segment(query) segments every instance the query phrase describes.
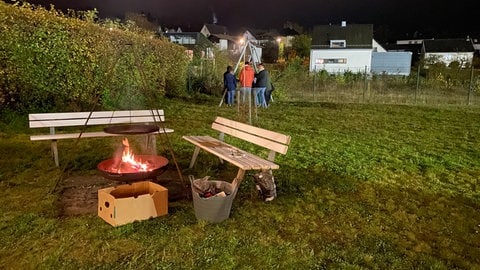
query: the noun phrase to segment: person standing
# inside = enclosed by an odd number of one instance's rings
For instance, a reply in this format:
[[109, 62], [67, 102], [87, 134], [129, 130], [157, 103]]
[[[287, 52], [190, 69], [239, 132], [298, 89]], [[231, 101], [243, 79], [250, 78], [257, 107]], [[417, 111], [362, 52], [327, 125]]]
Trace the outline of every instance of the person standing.
[[251, 95], [251, 91], [253, 84], [255, 72], [248, 61], [246, 61], [243, 68], [240, 72], [239, 74], [240, 88], [242, 96], [242, 101], [244, 104], [247, 100], [247, 95], [249, 99]]
[[271, 78], [269, 75], [266, 87], [265, 95], [265, 99], [266, 105], [268, 108], [272, 99], [272, 93], [274, 90], [275, 89], [272, 82], [271, 83]]
[[236, 87], [237, 87], [237, 80], [234, 74], [232, 66], [227, 66], [227, 70], [224, 74], [224, 87], [227, 92], [227, 101], [226, 99], [227, 106], [231, 106], [234, 104]]
[[267, 87], [268, 82], [269, 84], [269, 76], [268, 72], [265, 68], [263, 63], [258, 63], [257, 68], [258, 72], [255, 75], [255, 82], [254, 86], [256, 91], [255, 100], [255, 101], [256, 106], [266, 108], [267, 104], [265, 100], [265, 94]]

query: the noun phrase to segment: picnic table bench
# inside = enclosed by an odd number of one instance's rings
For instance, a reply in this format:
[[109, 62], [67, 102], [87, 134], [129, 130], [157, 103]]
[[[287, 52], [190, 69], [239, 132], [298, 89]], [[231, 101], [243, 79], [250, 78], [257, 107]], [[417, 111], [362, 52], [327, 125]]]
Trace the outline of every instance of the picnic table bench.
[[[134, 110], [112, 111], [76, 112], [44, 113], [35, 113], [29, 114], [29, 128], [49, 128], [49, 134], [33, 135], [29, 137], [31, 141], [51, 140], [51, 149], [53, 158], [57, 167], [59, 166], [59, 158], [58, 153], [57, 140], [117, 136], [126, 136], [123, 134], [114, 134], [103, 131], [85, 131], [87, 126], [112, 126], [118, 124], [157, 124], [165, 121], [164, 111], [159, 109], [152, 110]], [[163, 125], [159, 125], [159, 131], [153, 132], [147, 134], [149, 144], [153, 145], [153, 151], [156, 151], [155, 135], [160, 132], [167, 133], [173, 132], [172, 129], [162, 128]], [[57, 133], [56, 128], [68, 128], [70, 127], [82, 127], [81, 131], [69, 132], [62, 131]]]
[[[234, 186], [238, 187], [244, 177], [246, 170], [270, 170], [279, 169], [279, 165], [273, 162], [277, 153], [286, 154], [291, 138], [290, 136], [279, 133], [221, 117], [216, 117], [211, 127], [220, 132], [219, 139], [214, 138], [210, 136], [183, 136], [184, 139], [195, 145], [195, 147], [189, 167], [193, 168], [201, 148], [202, 149], [220, 158], [221, 162], [226, 161], [238, 167], [238, 171], [236, 177], [233, 181]], [[229, 135], [260, 146], [270, 151], [266, 159], [254, 154], [243, 150], [225, 142], [224, 143], [225, 134]]]

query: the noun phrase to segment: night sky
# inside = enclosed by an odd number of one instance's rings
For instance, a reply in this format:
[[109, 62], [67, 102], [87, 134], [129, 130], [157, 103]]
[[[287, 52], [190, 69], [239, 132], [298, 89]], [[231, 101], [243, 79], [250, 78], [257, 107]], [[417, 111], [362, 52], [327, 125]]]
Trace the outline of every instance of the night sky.
[[480, 38], [480, 24], [477, 18], [480, 13], [475, 0], [442, 1], [438, 0], [340, 0], [256, 0], [231, 1], [227, 0], [80, 0], [32, 0], [28, 2], [46, 5], [53, 4], [56, 8], [63, 9], [67, 8], [80, 10], [97, 8], [101, 17], [114, 17], [123, 18], [124, 12], [142, 12], [158, 20], [161, 25], [171, 27], [179, 26], [190, 27], [192, 31], [199, 31], [203, 23], [212, 23], [216, 17], [217, 24], [226, 26], [230, 29], [241, 27], [264, 29], [275, 28], [279, 30], [285, 21], [295, 22], [307, 29], [319, 24], [340, 24], [343, 19], [347, 23], [364, 23], [373, 24], [379, 35], [390, 35], [395, 38], [441, 38], [450, 37], [454, 38], [470, 36]]

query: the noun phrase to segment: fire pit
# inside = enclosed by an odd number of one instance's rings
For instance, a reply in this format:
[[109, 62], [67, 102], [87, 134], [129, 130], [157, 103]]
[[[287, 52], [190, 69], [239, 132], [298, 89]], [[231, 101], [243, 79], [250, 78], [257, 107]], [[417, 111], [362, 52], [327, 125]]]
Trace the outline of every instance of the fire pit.
[[121, 157], [120, 156], [100, 162], [97, 166], [97, 168], [101, 175], [106, 178], [112, 180], [124, 182], [132, 182], [155, 178], [164, 172], [169, 161], [165, 157], [154, 155], [133, 155], [129, 145], [128, 141], [125, 137], [122, 142], [123, 146], [123, 151]]

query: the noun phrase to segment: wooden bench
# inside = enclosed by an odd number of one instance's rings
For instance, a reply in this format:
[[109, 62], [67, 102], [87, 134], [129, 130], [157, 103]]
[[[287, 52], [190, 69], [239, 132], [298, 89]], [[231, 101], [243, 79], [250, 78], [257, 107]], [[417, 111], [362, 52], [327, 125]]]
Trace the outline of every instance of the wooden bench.
[[[189, 167], [193, 168], [200, 150], [200, 148], [220, 158], [221, 162], [224, 160], [238, 167], [237, 177], [232, 182], [237, 187], [241, 183], [247, 170], [268, 170], [279, 169], [279, 165], [274, 162], [276, 153], [286, 154], [291, 138], [290, 136], [271, 131], [221, 117], [217, 117], [212, 124], [212, 129], [216, 130], [220, 132], [219, 139], [216, 139], [209, 136], [183, 136], [184, 139], [195, 145], [195, 149]], [[265, 148], [270, 150], [267, 158], [265, 159], [254, 154], [240, 149], [224, 142], [225, 134], [238, 138]]]
[[[30, 141], [35, 141], [50, 140], [52, 153], [56, 166], [59, 166], [59, 161], [57, 144], [57, 140], [66, 139], [72, 139], [117, 136], [126, 136], [121, 134], [113, 134], [102, 131], [85, 131], [87, 126], [112, 126], [118, 124], [144, 124], [142, 123], [156, 124], [160, 127], [159, 131], [151, 133], [150, 135], [157, 135], [159, 132], [168, 133], [174, 132], [172, 129], [162, 128], [162, 126], [157, 124], [165, 121], [163, 110], [156, 110], [140, 110], [118, 111], [104, 111], [82, 112], [41, 113], [37, 113], [29, 114], [29, 128], [49, 128], [49, 134], [35, 135], [30, 136]], [[70, 133], [62, 132], [57, 132], [56, 128], [65, 128], [67, 127], [82, 127], [82, 131]], [[155, 136], [149, 136], [148, 140], [155, 148]]]

